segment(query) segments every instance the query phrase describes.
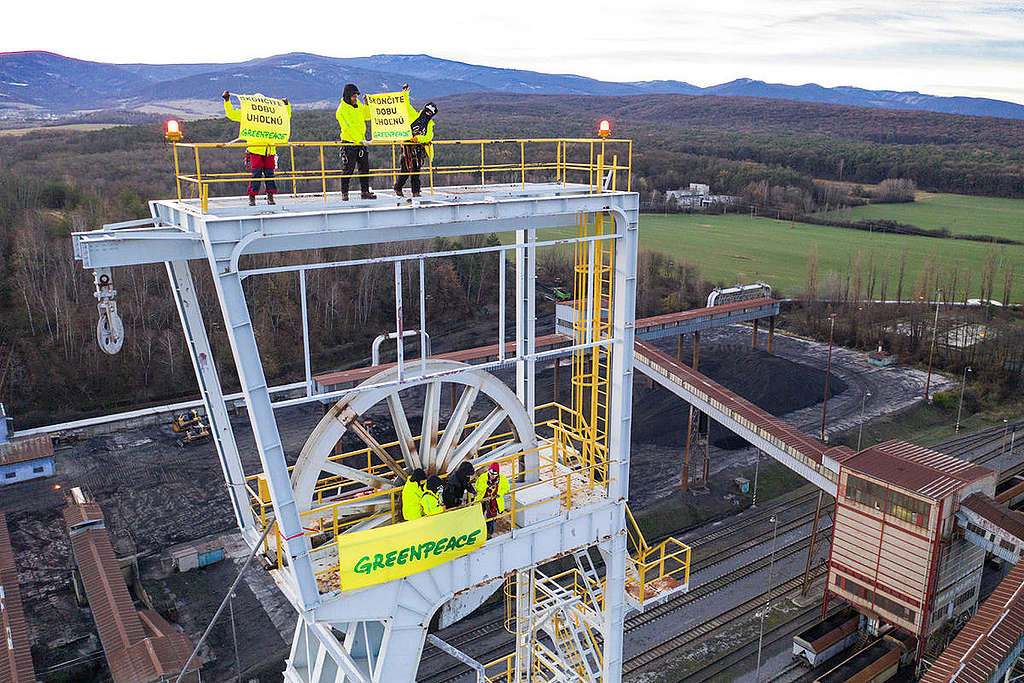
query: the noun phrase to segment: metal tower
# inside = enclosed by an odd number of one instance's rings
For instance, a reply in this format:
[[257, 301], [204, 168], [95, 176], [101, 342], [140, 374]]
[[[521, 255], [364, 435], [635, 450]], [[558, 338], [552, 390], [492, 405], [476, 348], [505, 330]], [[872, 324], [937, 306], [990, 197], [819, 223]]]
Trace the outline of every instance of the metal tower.
[[[293, 143], [291, 169], [278, 177], [296, 190], [273, 207], [248, 207], [243, 197], [210, 197], [210, 185], [241, 181], [240, 173], [200, 173], [200, 154], [216, 154], [226, 146], [200, 143], [173, 145], [179, 198], [150, 202], [152, 217], [74, 235], [75, 257], [96, 273], [100, 343], [115, 352], [124, 334], [115, 310], [112, 267], [164, 262], [239, 527], [251, 546], [272, 526], [263, 551], [276, 567], [271, 573], [298, 613], [286, 681], [413, 681], [431, 619], [440, 608], [447, 622], [466, 615], [506, 582], [517, 649], [510, 656], [482, 665], [439, 643], [493, 681], [561, 680], [616, 681], [621, 679], [623, 619], [627, 611], [688, 587], [689, 548], [673, 539], [649, 547], [627, 511], [638, 213], [638, 194], [628, 191], [630, 142], [610, 140], [435, 141], [440, 159], [480, 147], [480, 162], [430, 167], [430, 194], [408, 203], [385, 193], [377, 200], [345, 202], [327, 187], [341, 173], [324, 169], [324, 149], [333, 143]], [[342, 570], [354, 539], [402, 528], [400, 487], [414, 467], [445, 475], [466, 460], [478, 468], [496, 462], [512, 484], [504, 510], [483, 546], [442, 564], [388, 581], [353, 587]], [[393, 267], [397, 361], [349, 389], [314, 391], [306, 306], [306, 274], [313, 270], [378, 266]], [[498, 338], [492, 351], [463, 361], [427, 355], [426, 263], [470, 254], [494, 254]], [[244, 278], [294, 272], [302, 303], [304, 381], [280, 387], [269, 387], [243, 286]], [[244, 472], [190, 267], [192, 261], [209, 268], [262, 466], [262, 472]], [[536, 327], [537, 250], [569, 248], [575, 256], [573, 335], [538, 351]], [[314, 259], [312, 250], [492, 233], [508, 235], [500, 246], [332, 261]], [[307, 403], [329, 406], [290, 468], [274, 416], [277, 409]], [[570, 405], [536, 403], [536, 366], [570, 355], [572, 372]], [[387, 410], [396, 440], [382, 443], [364, 416]], [[294, 265], [253, 268], [251, 255], [290, 252]], [[506, 274], [514, 278], [513, 340], [506, 340]], [[295, 152], [320, 151], [320, 168], [308, 172], [296, 167]], [[574, 569], [552, 575], [543, 565], [563, 556], [574, 558]], [[434, 187], [434, 177], [477, 178], [481, 184]], [[339, 453], [343, 435], [354, 434], [364, 448]], [[418, 327], [419, 354], [405, 353], [412, 326]], [[493, 373], [515, 369], [514, 389]], [[321, 192], [299, 195], [297, 185], [313, 181]], [[513, 150], [485, 163], [485, 148]], [[527, 162], [527, 149], [540, 149], [541, 159]], [[195, 167], [182, 171], [181, 148]], [[603, 576], [595, 567], [595, 545], [604, 564]], [[391, 178], [395, 164], [371, 174]], [[626, 164], [606, 153], [616, 144]], [[196, 188], [193, 199], [182, 197], [181, 186]], [[409, 291], [419, 293], [412, 307], [402, 297]], [[624, 175], [627, 192], [615, 189]]]

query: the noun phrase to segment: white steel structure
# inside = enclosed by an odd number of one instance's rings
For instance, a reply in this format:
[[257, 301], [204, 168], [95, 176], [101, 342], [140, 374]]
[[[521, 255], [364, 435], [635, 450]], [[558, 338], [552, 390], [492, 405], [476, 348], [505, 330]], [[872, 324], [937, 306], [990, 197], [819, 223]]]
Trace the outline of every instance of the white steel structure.
[[[119, 323], [101, 316], [114, 309], [112, 267], [165, 263], [239, 529], [253, 546], [268, 524], [275, 526], [264, 551], [277, 564], [274, 577], [297, 611], [297, 624], [285, 675], [288, 681], [413, 681], [432, 616], [444, 605], [455, 617], [470, 611], [507, 580], [514, 579], [516, 654], [488, 666], [488, 680], [621, 680], [623, 615], [651, 595], [647, 579], [679, 575], [675, 589], [687, 588], [689, 549], [677, 543], [667, 554], [676, 571], [666, 570], [666, 547], [652, 548], [627, 528], [627, 511], [638, 213], [638, 194], [614, 190], [613, 170], [605, 177], [600, 156], [593, 184], [527, 183], [496, 185], [439, 188], [429, 197], [406, 204], [391, 198], [343, 203], [337, 194], [279, 196], [277, 207], [247, 207], [244, 196], [151, 201], [152, 218], [74, 235], [75, 256], [102, 281], [100, 330], [105, 347], [120, 346]], [[397, 489], [414, 466], [444, 474], [466, 459], [476, 465], [498, 461], [513, 483], [506, 527], [473, 553], [404, 578], [349, 591], [337, 582], [339, 554], [346, 533], [397, 522]], [[312, 269], [357, 267], [373, 262], [394, 265], [397, 363], [354, 388], [314, 394], [305, 306], [305, 276]], [[416, 327], [422, 350], [429, 327], [423, 295], [426, 261], [485, 251], [498, 254], [498, 360], [476, 365], [405, 354], [408, 327]], [[272, 400], [243, 287], [245, 277], [294, 271], [303, 296], [305, 391], [301, 396]], [[586, 306], [576, 335], [561, 348], [536, 352], [535, 307], [537, 249], [558, 244], [572, 245], [577, 255], [577, 299]], [[263, 472], [244, 472], [189, 263], [210, 268]], [[509, 244], [455, 252], [431, 252], [345, 262], [302, 261], [300, 266], [247, 268], [249, 255], [351, 246], [494, 233], [514, 234]], [[274, 413], [280, 407], [336, 400], [307, 441], [293, 470], [287, 464]], [[536, 405], [535, 366], [549, 357], [573, 354], [575, 407]], [[387, 406], [398, 440], [379, 444], [361, 417], [374, 405]], [[505, 353], [505, 260], [514, 261], [515, 301], [514, 348]], [[335, 446], [346, 431], [363, 441], [366, 467], [334, 455]], [[550, 559], [571, 555], [577, 560], [574, 572], [552, 577], [537, 569]], [[418, 315], [407, 315], [402, 279], [418, 272]], [[440, 402], [447, 384], [462, 391], [446, 420]], [[575, 236], [544, 240], [539, 229], [577, 225]], [[515, 367], [514, 391], [489, 371]], [[589, 549], [596, 545], [605, 561], [604, 578], [595, 571]], [[407, 415], [422, 415], [422, 433], [414, 436]], [[551, 635], [553, 649], [536, 640], [538, 629]], [[486, 417], [470, 423], [474, 410]]]

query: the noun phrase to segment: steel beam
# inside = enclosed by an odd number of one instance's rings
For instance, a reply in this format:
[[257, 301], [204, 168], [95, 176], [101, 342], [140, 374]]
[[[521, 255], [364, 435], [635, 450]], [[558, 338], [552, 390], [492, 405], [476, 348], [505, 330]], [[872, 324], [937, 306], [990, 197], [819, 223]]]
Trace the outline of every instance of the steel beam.
[[285, 457], [253, 327], [239, 274], [229, 268], [231, 242], [215, 243], [207, 234], [204, 242], [216, 289], [242, 389], [246, 402], [257, 448], [273, 504], [278, 533], [282, 535], [282, 545], [296, 585], [297, 597], [303, 609], [313, 608], [319, 603], [320, 597], [309, 555], [309, 543], [302, 528]]
[[260, 534], [256, 529], [245, 487], [245, 475], [228, 414], [217, 370], [198, 299], [187, 261], [166, 262], [170, 286], [180, 318], [187, 348], [192, 362], [204, 407], [210, 423], [210, 429], [225, 479], [229, 496], [238, 526], [250, 543], [256, 542]]
[[[561, 227], [572, 223], [577, 213], [616, 209], [630, 216], [634, 223], [638, 214], [638, 198], [634, 193], [612, 192], [598, 195], [574, 194], [516, 198], [448, 201], [416, 206], [390, 206], [370, 205], [353, 208], [299, 212], [243, 213], [222, 216], [212, 213], [204, 215], [178, 201], [151, 201], [152, 220], [164, 227], [93, 231], [73, 234], [75, 254], [88, 269], [204, 258], [203, 231], [216, 243], [230, 242], [240, 245], [228, 267], [237, 268], [237, 258], [243, 255], [392, 242], [400, 235], [402, 241], [419, 240], [517, 230], [527, 221], [532, 229]], [[240, 209], [245, 199], [238, 198]]]

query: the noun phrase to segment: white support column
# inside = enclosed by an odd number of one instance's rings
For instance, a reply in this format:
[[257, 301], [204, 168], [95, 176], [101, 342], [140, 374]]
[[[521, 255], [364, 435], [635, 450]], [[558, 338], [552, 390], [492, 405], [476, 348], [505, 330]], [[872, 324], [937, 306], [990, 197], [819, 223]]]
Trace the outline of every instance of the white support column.
[[200, 392], [210, 424], [210, 429], [225, 479], [229, 496], [238, 526], [250, 543], [256, 543], [259, 535], [250, 509], [244, 481], [245, 475], [230, 422], [218, 374], [189, 267], [188, 261], [165, 262], [172, 293], [181, 321], [188, 351], [191, 358]]
[[628, 496], [629, 458], [631, 423], [633, 350], [635, 327], [636, 266], [638, 239], [637, 223], [629, 221], [623, 213], [615, 211], [611, 213], [615, 223], [614, 281], [613, 336], [619, 340], [612, 349], [610, 382], [609, 455], [614, 462], [610, 467], [609, 498], [619, 502], [618, 512], [619, 530], [609, 543], [610, 551], [606, 568], [603, 679], [604, 683], [618, 683], [621, 679], [623, 659], [623, 621], [625, 614], [625, 569], [627, 552], [625, 530], [625, 503]]
[[[521, 358], [516, 364], [516, 383], [517, 395], [530, 417], [531, 423], [535, 423], [536, 393], [536, 361], [532, 358], [535, 351], [536, 325], [536, 230], [516, 230], [516, 234], [516, 268], [516, 355]], [[526, 482], [535, 482], [539, 480], [539, 455], [535, 452], [525, 456]], [[522, 356], [529, 356], [523, 361]]]
[[528, 683], [533, 681], [533, 654], [535, 634], [534, 603], [535, 579], [535, 571], [532, 566], [516, 572], [516, 644], [515, 679], [516, 683]]
[[302, 608], [309, 609], [318, 605], [320, 598], [309, 555], [309, 543], [303, 532], [277, 424], [240, 276], [232, 264], [232, 251], [237, 243], [214, 244], [206, 233], [204, 241], [235, 362], [262, 466], [265, 473], [282, 542], [298, 593], [297, 598]]

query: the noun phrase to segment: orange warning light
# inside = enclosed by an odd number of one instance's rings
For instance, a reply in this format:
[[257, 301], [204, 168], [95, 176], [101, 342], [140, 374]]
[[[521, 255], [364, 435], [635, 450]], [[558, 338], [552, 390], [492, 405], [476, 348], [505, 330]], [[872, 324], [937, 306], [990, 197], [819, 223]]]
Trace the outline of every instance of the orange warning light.
[[165, 139], [172, 141], [177, 141], [182, 139], [180, 124], [177, 120], [171, 119], [166, 121], [165, 128]]
[[609, 136], [611, 132], [611, 125], [609, 120], [601, 120], [599, 124], [598, 135], [603, 138], [605, 138]]

